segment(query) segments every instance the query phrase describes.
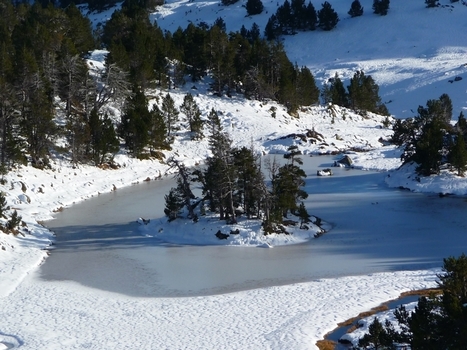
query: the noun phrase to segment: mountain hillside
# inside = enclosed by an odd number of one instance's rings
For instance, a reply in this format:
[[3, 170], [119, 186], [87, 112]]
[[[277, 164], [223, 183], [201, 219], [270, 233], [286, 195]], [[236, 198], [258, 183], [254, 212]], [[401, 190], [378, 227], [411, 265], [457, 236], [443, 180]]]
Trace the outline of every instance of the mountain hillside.
[[[418, 105], [424, 105], [427, 100], [437, 98], [445, 92], [453, 99], [454, 115], [456, 119], [461, 110], [467, 108], [467, 24], [467, 7], [464, 2], [452, 3], [448, 0], [440, 0], [441, 7], [427, 8], [423, 0], [392, 0], [387, 16], [375, 15], [372, 10], [372, 0], [360, 0], [365, 12], [361, 17], [352, 18], [347, 13], [350, 7], [350, 0], [331, 0], [330, 3], [338, 14], [340, 20], [333, 30], [326, 32], [318, 29], [310, 32], [300, 32], [295, 35], [282, 37], [289, 59], [301, 66], [307, 66], [311, 70], [318, 82], [322, 84], [336, 73], [347, 83], [356, 70], [362, 70], [373, 77], [380, 87], [380, 95], [391, 113], [398, 118], [414, 117]], [[220, 1], [181, 1], [169, 0], [151, 14], [151, 18], [163, 29], [173, 32], [180, 26], [184, 30], [189, 23], [198, 24], [202, 22], [212, 25], [217, 18], [223, 18], [227, 31], [239, 31], [243, 25], [248, 30], [255, 22], [259, 27], [262, 34], [269, 18], [284, 1], [263, 0], [264, 10], [260, 15], [247, 16], [245, 7], [247, 0], [242, 0], [230, 6], [223, 6]], [[321, 2], [311, 1], [318, 12], [321, 8]], [[102, 21], [102, 17], [96, 15], [90, 17], [96, 23]], [[457, 77], [464, 78], [458, 82], [453, 80]]]

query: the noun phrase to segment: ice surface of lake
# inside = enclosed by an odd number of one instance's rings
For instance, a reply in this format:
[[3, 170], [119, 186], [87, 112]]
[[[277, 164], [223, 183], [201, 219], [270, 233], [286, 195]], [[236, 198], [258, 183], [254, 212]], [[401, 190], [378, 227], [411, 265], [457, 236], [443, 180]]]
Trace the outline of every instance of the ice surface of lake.
[[357, 275], [388, 271], [432, 268], [440, 266], [444, 257], [461, 254], [466, 249], [467, 218], [466, 214], [467, 202], [462, 198], [440, 198], [436, 195], [419, 194], [387, 188], [384, 182], [385, 173], [333, 168], [335, 175], [331, 177], [317, 177], [316, 171], [330, 166], [336, 157], [304, 157], [307, 174], [306, 189], [309, 194], [306, 204], [311, 214], [319, 216], [333, 225], [333, 229], [325, 235], [308, 243], [267, 249], [247, 247], [191, 246], [172, 246], [164, 244], [154, 238], [141, 236], [135, 221], [139, 217], [163, 220], [164, 196], [175, 182], [171, 179], [149, 182], [96, 197], [65, 210], [47, 224], [57, 235], [55, 249], [40, 270], [41, 277], [46, 280], [71, 280], [93, 288], [134, 296], [159, 297], [207, 295], [334, 277]]

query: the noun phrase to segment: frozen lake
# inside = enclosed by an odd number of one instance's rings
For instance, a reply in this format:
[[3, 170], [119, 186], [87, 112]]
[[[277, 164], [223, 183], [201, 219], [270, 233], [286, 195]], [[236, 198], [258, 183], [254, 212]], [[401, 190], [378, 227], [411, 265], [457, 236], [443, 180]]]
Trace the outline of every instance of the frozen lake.
[[166, 297], [209, 295], [319, 279], [400, 270], [423, 269], [441, 266], [443, 257], [460, 255], [467, 247], [465, 235], [467, 231], [466, 199], [411, 193], [407, 191], [387, 188], [384, 182], [385, 173], [333, 168], [335, 175], [331, 177], [317, 177], [316, 170], [331, 166], [334, 157], [304, 157], [308, 197], [306, 204], [310, 214], [316, 215], [333, 224], [333, 229], [323, 236], [304, 244], [264, 249], [260, 248], [205, 246], [176, 246], [164, 244], [155, 238], [142, 236], [135, 221], [139, 217], [163, 220], [164, 196], [174, 184], [172, 178], [144, 183], [93, 198], [58, 213], [55, 220], [46, 223], [56, 234], [55, 250], [40, 268], [40, 277], [45, 280], [69, 280], [94, 288], [133, 296]]

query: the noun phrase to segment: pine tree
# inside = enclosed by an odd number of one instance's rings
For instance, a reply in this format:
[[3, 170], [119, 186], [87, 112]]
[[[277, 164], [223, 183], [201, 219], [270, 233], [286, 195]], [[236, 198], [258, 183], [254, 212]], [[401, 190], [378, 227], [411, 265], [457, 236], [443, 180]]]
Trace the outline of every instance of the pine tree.
[[189, 93], [185, 95], [182, 105], [180, 106], [180, 110], [184, 113], [188, 121], [189, 126], [193, 141], [194, 140], [201, 140], [204, 136], [202, 130], [203, 126], [203, 122], [201, 118], [201, 112], [192, 94]]
[[389, 9], [390, 1], [391, 0], [374, 0], [373, 3], [373, 9], [374, 13], [383, 16], [387, 15]]
[[95, 48], [96, 46], [92, 32], [92, 28], [91, 21], [81, 13], [81, 12], [73, 3], [65, 8], [65, 12], [68, 18], [68, 22], [67, 25], [69, 29], [67, 33], [68, 38], [70, 38], [76, 48], [77, 51], [80, 55], [85, 54]]
[[151, 149], [151, 153], [154, 153], [154, 151], [164, 149], [170, 149], [170, 145], [173, 139], [168, 137], [167, 129], [164, 118], [161, 111], [155, 103], [150, 112], [150, 120], [149, 142]]
[[296, 93], [298, 97], [298, 104], [301, 106], [309, 106], [315, 104], [319, 102], [319, 95], [320, 93], [313, 75], [310, 70], [306, 67], [302, 67], [301, 69], [296, 68], [297, 75], [296, 82]]
[[97, 110], [93, 109], [90, 115], [89, 122], [89, 126], [91, 137], [91, 146], [92, 158], [95, 165], [100, 165], [112, 159], [114, 154], [118, 152], [119, 148], [119, 144], [113, 123], [106, 113], [101, 120]]
[[346, 90], [342, 81], [336, 72], [334, 77], [329, 79], [328, 84], [325, 85], [322, 92], [322, 95], [324, 103], [327, 104], [331, 103], [338, 106], [347, 107], [349, 106], [348, 95]]
[[7, 218], [6, 213], [6, 211], [10, 209], [10, 208], [7, 204], [7, 202], [6, 197], [4, 192], [0, 192], [0, 218]]
[[422, 132], [415, 145], [415, 152], [412, 159], [418, 164], [417, 171], [420, 174], [426, 176], [439, 173], [442, 157], [441, 150], [443, 146], [444, 126], [439, 118], [434, 118], [422, 127]]
[[292, 25], [292, 29], [293, 31], [297, 30], [301, 30], [305, 29], [305, 25], [307, 17], [306, 11], [305, 0], [291, 0], [291, 7]]
[[389, 336], [387, 332], [379, 320], [375, 317], [373, 322], [369, 326], [369, 333], [365, 334], [359, 341], [358, 346], [365, 348], [371, 345], [373, 349], [377, 350], [380, 349], [391, 348], [393, 344], [392, 340]]
[[270, 41], [277, 39], [278, 37], [281, 33], [279, 25], [279, 22], [276, 15], [273, 14], [268, 20], [267, 25], [266, 23], [264, 34], [267, 40]]
[[225, 133], [221, 125], [217, 112], [213, 109], [208, 116], [211, 133], [209, 137], [209, 146], [212, 156], [208, 158], [207, 163], [208, 166], [204, 175], [205, 179], [205, 185], [204, 192], [208, 193], [209, 201], [210, 199], [211, 209], [219, 210], [220, 220], [226, 220], [230, 223], [236, 223], [234, 204], [234, 193], [236, 189], [236, 170], [234, 165], [234, 161], [232, 145], [232, 141], [227, 133]]
[[175, 220], [178, 216], [183, 207], [184, 202], [181, 193], [179, 192], [178, 187], [176, 188], [172, 188], [168, 194], [164, 196], [165, 200], [165, 207], [164, 212], [165, 214], [168, 218], [169, 222]]
[[162, 103], [161, 110], [167, 130], [167, 134], [169, 138], [173, 138], [173, 133], [178, 130], [179, 112], [175, 105], [175, 102], [168, 92], [163, 99]]
[[462, 111], [461, 111], [458, 117], [458, 121], [456, 124], [456, 130], [464, 135], [465, 138], [467, 135], [467, 120], [464, 115]]
[[363, 15], [363, 8], [361, 5], [359, 0], [354, 0], [351, 5], [350, 9], [348, 12], [348, 13], [352, 18], [357, 17]]
[[297, 214], [300, 219], [300, 228], [303, 228], [305, 223], [309, 222], [310, 215], [309, 214], [303, 202], [301, 202], [298, 208], [298, 210]]
[[294, 31], [292, 30], [293, 26], [293, 19], [291, 6], [289, 1], [285, 0], [283, 4], [284, 5], [279, 6], [276, 12], [276, 15], [277, 19], [280, 29], [281, 34], [290, 34]]
[[364, 71], [357, 71], [351, 79], [348, 88], [348, 98], [350, 107], [355, 111], [360, 113], [364, 113], [367, 111], [383, 115], [390, 115], [385, 105], [381, 101], [379, 94], [379, 87], [375, 82], [371, 76], [365, 76]]
[[213, 80], [210, 86], [217, 96], [221, 96], [226, 88], [228, 96], [233, 86], [234, 74], [234, 61], [235, 53], [229, 41], [228, 35], [217, 27], [212, 27], [209, 33], [209, 49], [210, 65]]
[[22, 217], [19, 215], [18, 214], [17, 210], [14, 210], [7, 222], [6, 224], [6, 228], [10, 231], [16, 232], [18, 231], [15, 231], [19, 226], [21, 223]]
[[240, 148], [242, 149], [234, 149], [233, 152], [234, 164], [236, 168], [237, 185], [238, 190], [235, 195], [236, 199], [239, 203], [248, 219], [255, 214], [258, 215], [261, 206], [262, 196], [259, 186], [260, 183], [264, 182], [263, 176], [260, 169], [258, 157], [254, 154], [253, 150], [245, 147]]
[[246, 6], [247, 14], [250, 16], [261, 14], [264, 8], [263, 4], [261, 0], [247, 0]]
[[147, 145], [149, 140], [149, 134], [151, 119], [151, 115], [148, 109], [148, 104], [145, 95], [140, 89], [136, 88], [132, 97], [129, 98], [124, 113], [122, 114], [120, 128], [120, 134], [125, 140], [127, 146], [132, 154], [138, 157], [142, 156], [144, 149]]
[[[194, 212], [194, 207], [191, 202], [195, 197], [191, 189], [190, 182], [191, 184], [190, 173], [183, 163], [178, 161], [172, 157], [166, 161], [170, 168], [176, 168], [177, 174], [177, 184], [176, 193], [178, 197], [178, 204], [183, 204], [188, 211], [188, 218], [193, 219], [197, 218]], [[170, 200], [173, 201], [173, 198]]]
[[302, 163], [297, 146], [290, 146], [287, 153], [283, 156], [289, 161], [285, 165], [280, 167], [272, 180], [274, 199], [274, 207], [275, 217], [287, 217], [288, 212], [295, 213], [298, 208], [297, 202], [307, 198], [308, 194], [301, 188], [305, 185], [304, 179], [306, 176], [305, 172], [299, 167]]
[[445, 93], [440, 96], [439, 101], [441, 109], [441, 113], [440, 117], [448, 124], [451, 122], [453, 109], [452, 102], [448, 94]]
[[326, 31], [329, 31], [336, 27], [337, 23], [339, 22], [339, 18], [338, 15], [329, 2], [325, 1], [322, 5], [322, 9], [318, 11], [318, 26], [322, 29]]
[[467, 150], [463, 134], [459, 132], [456, 137], [455, 143], [453, 145], [450, 150], [449, 157], [450, 162], [453, 167], [457, 170], [457, 176], [464, 176], [464, 172], [466, 171], [467, 167]]
[[306, 7], [305, 11], [306, 19], [305, 26], [304, 30], [311, 30], [311, 31], [315, 30], [318, 22], [317, 13], [315, 9], [315, 8], [311, 2], [309, 2]]

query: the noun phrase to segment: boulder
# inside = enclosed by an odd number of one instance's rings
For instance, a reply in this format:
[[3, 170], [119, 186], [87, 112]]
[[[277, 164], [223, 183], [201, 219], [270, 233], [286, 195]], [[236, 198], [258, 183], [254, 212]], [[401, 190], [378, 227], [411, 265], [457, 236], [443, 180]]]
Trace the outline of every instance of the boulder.
[[319, 170], [317, 172], [317, 176], [329, 176], [333, 175], [332, 170], [328, 168], [327, 169]]
[[346, 154], [343, 158], [334, 162], [334, 166], [337, 167], [351, 167], [353, 162], [352, 162], [351, 158], [347, 155]]
[[227, 234], [222, 233], [219, 229], [218, 231], [215, 235], [218, 239], [223, 240], [221, 239], [226, 239], [230, 236]]

